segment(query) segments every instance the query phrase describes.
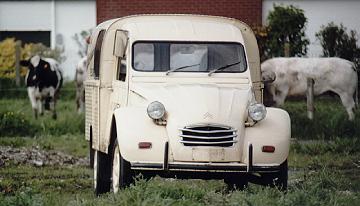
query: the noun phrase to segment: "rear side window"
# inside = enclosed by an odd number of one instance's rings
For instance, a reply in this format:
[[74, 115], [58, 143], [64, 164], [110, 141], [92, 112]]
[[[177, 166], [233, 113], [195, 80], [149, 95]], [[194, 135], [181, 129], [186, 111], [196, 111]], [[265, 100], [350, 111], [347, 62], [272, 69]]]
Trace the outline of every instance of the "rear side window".
[[96, 79], [100, 78], [99, 77], [100, 63], [101, 52], [101, 48], [103, 40], [104, 34], [105, 34], [105, 30], [101, 30], [99, 33], [96, 43], [94, 54], [94, 74]]

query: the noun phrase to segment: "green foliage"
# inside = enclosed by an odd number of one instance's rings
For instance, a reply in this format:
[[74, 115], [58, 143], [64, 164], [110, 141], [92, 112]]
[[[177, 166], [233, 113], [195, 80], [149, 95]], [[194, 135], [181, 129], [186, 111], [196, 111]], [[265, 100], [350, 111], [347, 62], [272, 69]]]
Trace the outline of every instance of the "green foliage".
[[285, 42], [290, 44], [290, 56], [304, 56], [307, 52], [307, 46], [309, 42], [305, 35], [305, 27], [307, 20], [304, 14], [303, 10], [291, 5], [289, 6], [280, 6], [274, 4], [274, 9], [269, 14], [267, 18], [268, 24], [268, 39], [266, 45], [265, 56], [270, 57], [285, 56], [284, 49]]
[[22, 188], [22, 189], [23, 190], [16, 192], [14, 196], [6, 196], [2, 198], [0, 196], [0, 206], [31, 206], [44, 205], [43, 199], [41, 198], [39, 194], [35, 194], [32, 190], [31, 188], [27, 187], [26, 188]]
[[22, 113], [17, 112], [15, 113], [11, 111], [7, 111], [5, 112], [0, 112], [0, 127], [1, 135], [15, 136], [22, 135], [20, 136], [25, 136], [34, 132], [35, 129], [26, 116]]
[[267, 48], [268, 36], [269, 31], [269, 27], [265, 26], [253, 26], [252, 29], [254, 33], [257, 40], [259, 51], [260, 57], [260, 61], [262, 62], [266, 60], [268, 58], [266, 52]]
[[358, 65], [360, 64], [360, 49], [357, 43], [357, 32], [351, 29], [349, 35], [347, 32], [347, 28], [340, 24], [340, 26], [335, 24], [336, 23], [332, 22], [325, 26], [322, 26], [320, 31], [316, 33], [316, 37], [320, 42], [323, 49], [323, 57], [340, 57], [346, 59], [355, 63]]
[[52, 58], [56, 59], [60, 63], [66, 60], [65, 56], [63, 54], [64, 51], [62, 49], [58, 48], [52, 49], [46, 46], [41, 43], [28, 43], [30, 44], [25, 44], [23, 48], [23, 52], [29, 57], [36, 55], [40, 55], [41, 57]]

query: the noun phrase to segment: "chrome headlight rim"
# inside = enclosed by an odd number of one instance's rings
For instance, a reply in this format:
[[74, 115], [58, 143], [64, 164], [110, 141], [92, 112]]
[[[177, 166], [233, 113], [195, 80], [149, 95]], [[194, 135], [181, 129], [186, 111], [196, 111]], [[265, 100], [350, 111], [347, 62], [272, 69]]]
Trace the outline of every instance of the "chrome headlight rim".
[[266, 117], [267, 111], [265, 105], [264, 105], [260, 103], [254, 103], [250, 105], [249, 104], [248, 110], [248, 114], [249, 116], [253, 121], [258, 122], [262, 120]]
[[157, 101], [154, 101], [150, 103], [147, 108], [147, 113], [150, 118], [154, 120], [158, 120], [162, 119], [165, 115], [165, 108], [163, 104], [161, 102]]

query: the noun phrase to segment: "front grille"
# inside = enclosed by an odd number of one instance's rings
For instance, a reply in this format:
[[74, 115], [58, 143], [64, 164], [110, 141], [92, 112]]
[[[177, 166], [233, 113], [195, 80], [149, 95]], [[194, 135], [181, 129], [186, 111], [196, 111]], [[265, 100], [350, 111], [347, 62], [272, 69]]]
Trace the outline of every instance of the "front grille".
[[237, 136], [237, 130], [227, 126], [215, 125], [195, 125], [191, 126], [187, 126], [179, 129], [181, 132], [180, 137], [183, 138], [179, 141], [186, 146], [208, 146], [229, 147], [231, 146], [238, 141], [234, 140]]

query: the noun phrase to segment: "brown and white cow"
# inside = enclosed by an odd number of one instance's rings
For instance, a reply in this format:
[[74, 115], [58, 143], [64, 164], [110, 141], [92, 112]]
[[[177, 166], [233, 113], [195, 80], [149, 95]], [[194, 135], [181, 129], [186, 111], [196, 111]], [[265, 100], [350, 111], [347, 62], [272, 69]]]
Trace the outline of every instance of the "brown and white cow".
[[85, 94], [84, 81], [86, 80], [87, 76], [87, 70], [86, 72], [87, 64], [87, 57], [83, 57], [78, 63], [76, 67], [75, 79], [76, 89], [76, 103], [78, 112], [81, 113], [84, 111], [85, 99]]
[[59, 67], [59, 63], [55, 60], [51, 58], [41, 58], [38, 54], [27, 60], [23, 60], [19, 63], [23, 66], [28, 68], [25, 80], [26, 86], [27, 86], [28, 94], [34, 113], [35, 118], [37, 118], [38, 114], [43, 115], [43, 108], [45, 107], [46, 110], [52, 110], [52, 116], [55, 120], [57, 117], [55, 106], [57, 97], [63, 81], [62, 73]]
[[[264, 82], [273, 80], [273, 82], [267, 84], [267, 89], [271, 94], [276, 105], [282, 105], [284, 102], [287, 96], [302, 96], [306, 95], [307, 85], [307, 78], [312, 78], [314, 81], [314, 94], [319, 95], [325, 92], [330, 91], [338, 94], [348, 114], [349, 120], [353, 120], [355, 117], [353, 110], [355, 109], [355, 102], [357, 102], [357, 91], [358, 79], [354, 64], [347, 60], [335, 57], [329, 58], [299, 58], [295, 57], [291, 58], [280, 57], [267, 60], [261, 64], [262, 78]], [[354, 102], [354, 95], [356, 92], [356, 99]]]

